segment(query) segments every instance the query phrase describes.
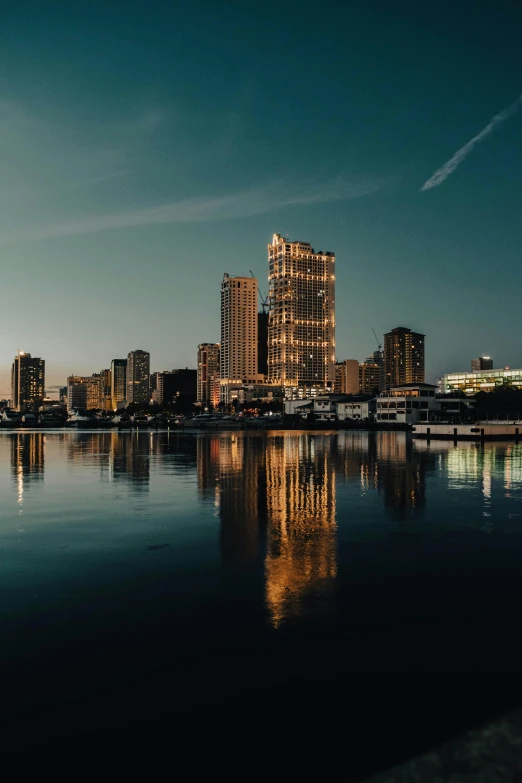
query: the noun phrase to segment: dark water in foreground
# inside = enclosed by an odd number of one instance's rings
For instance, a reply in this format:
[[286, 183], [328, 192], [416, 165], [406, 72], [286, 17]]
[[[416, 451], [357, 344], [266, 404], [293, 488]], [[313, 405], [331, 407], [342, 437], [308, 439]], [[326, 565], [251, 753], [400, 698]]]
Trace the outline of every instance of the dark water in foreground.
[[[515, 677], [505, 690], [496, 682], [497, 703], [488, 701], [487, 672], [522, 672], [522, 644], [518, 627], [522, 594], [522, 445], [415, 443], [403, 433], [229, 433], [209, 434], [52, 432], [0, 434], [0, 661], [3, 719], [11, 728], [24, 725], [26, 741], [84, 731], [121, 730], [124, 721], [170, 721], [189, 714], [250, 716], [292, 710], [298, 714], [316, 704], [343, 703], [345, 715], [356, 702], [359, 715], [365, 700], [353, 701], [356, 688], [388, 671], [387, 683], [406, 673], [431, 673], [426, 683], [447, 682], [451, 672], [473, 673], [482, 690], [485, 714], [466, 713], [465, 720], [516, 705]], [[458, 701], [461, 674], [451, 687], [452, 699]], [[372, 690], [373, 709], [385, 709]]]

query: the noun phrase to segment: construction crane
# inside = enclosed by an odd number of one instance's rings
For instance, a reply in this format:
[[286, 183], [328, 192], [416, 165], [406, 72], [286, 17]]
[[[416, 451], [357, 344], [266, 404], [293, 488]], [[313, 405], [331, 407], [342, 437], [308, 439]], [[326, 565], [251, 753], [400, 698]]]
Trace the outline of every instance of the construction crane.
[[[267, 293], [263, 294], [258, 287], [258, 292], [260, 300], [260, 303], [263, 310], [263, 312], [265, 315], [269, 305], [269, 298]], [[250, 272], [251, 276], [255, 279], [255, 277], [251, 269]]]
[[379, 342], [375, 329], [372, 329], [372, 330], [378, 346], [378, 350], [381, 351], [382, 351], [382, 343]]

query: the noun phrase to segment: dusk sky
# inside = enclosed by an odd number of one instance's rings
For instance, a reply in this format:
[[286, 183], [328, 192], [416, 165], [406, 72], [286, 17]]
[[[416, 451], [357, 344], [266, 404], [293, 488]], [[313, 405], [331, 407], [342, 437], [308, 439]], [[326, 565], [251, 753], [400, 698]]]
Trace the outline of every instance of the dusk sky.
[[[474, 1], [362, 0], [355, 2], [135, 2], [129, 0], [75, 3], [40, 1], [2, 4], [0, 79], [0, 228], [1, 260], [0, 397], [10, 396], [10, 366], [18, 348], [46, 359], [47, 387], [64, 384], [68, 373], [94, 373], [135, 349], [150, 350], [152, 371], [195, 365], [198, 342], [220, 340], [220, 285], [223, 273], [257, 275], [262, 292], [267, 290], [267, 245], [275, 231], [337, 255], [337, 357], [363, 359], [377, 347], [374, 337], [400, 324], [426, 334], [426, 379], [433, 382], [444, 372], [469, 369], [470, 359], [486, 352], [497, 366], [522, 367], [521, 320], [522, 292], [522, 109], [517, 102], [522, 92], [522, 3], [517, 0]], [[450, 164], [452, 157], [487, 128]]]

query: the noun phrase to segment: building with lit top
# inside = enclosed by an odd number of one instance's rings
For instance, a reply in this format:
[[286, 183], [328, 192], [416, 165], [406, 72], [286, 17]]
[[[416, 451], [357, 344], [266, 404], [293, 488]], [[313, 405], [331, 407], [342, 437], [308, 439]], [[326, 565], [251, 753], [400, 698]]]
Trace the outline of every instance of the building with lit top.
[[127, 376], [126, 380], [127, 386], [127, 403], [148, 403], [150, 396], [149, 386], [150, 364], [150, 354], [142, 350], [136, 350], [129, 353], [127, 359]]
[[397, 327], [384, 335], [384, 384], [386, 388], [407, 384], [414, 384], [425, 383], [425, 363], [424, 334], [412, 332], [409, 328]]
[[452, 373], [444, 375], [439, 381], [440, 389], [444, 394], [454, 391], [461, 391], [468, 395], [472, 395], [482, 391], [488, 392], [494, 390], [495, 387], [508, 385], [516, 389], [522, 389], [522, 369], [485, 369], [474, 372], [458, 373]]
[[471, 360], [471, 372], [477, 372], [485, 370], [493, 370], [493, 359], [488, 356], [482, 356]]
[[290, 241], [279, 234], [274, 234], [272, 241], [268, 246], [269, 278], [268, 376], [269, 380], [286, 387], [304, 388], [308, 387], [333, 388], [335, 381], [335, 254], [331, 252], [315, 251], [308, 242]]
[[252, 277], [231, 276], [225, 273], [221, 285], [221, 327], [220, 362], [220, 401], [229, 404], [231, 390], [236, 389], [243, 384], [249, 384], [264, 380], [258, 373], [258, 280]]
[[197, 367], [197, 400], [203, 408], [215, 408], [219, 402], [219, 383], [220, 361], [220, 343], [203, 343], [198, 346]]
[[13, 362], [11, 373], [11, 407], [22, 413], [38, 407], [45, 395], [45, 360], [38, 357], [31, 357], [30, 353], [19, 351]]

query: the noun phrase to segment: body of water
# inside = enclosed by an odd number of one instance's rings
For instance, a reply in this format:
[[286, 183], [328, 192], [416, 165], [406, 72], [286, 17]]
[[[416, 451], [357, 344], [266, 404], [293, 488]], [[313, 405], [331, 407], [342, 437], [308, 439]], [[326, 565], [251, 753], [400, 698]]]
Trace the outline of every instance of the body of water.
[[0, 433], [0, 656], [4, 721], [34, 739], [70, 731], [121, 728], [123, 714], [135, 722], [203, 711], [212, 716], [224, 708], [239, 710], [286, 693], [296, 711], [353, 689], [359, 677], [387, 673], [388, 678], [421, 673], [434, 677], [472, 673], [483, 686], [485, 674], [522, 670], [522, 645], [518, 629], [522, 587], [522, 446], [518, 444], [415, 442], [404, 433], [220, 432], [215, 434], [80, 432]]

